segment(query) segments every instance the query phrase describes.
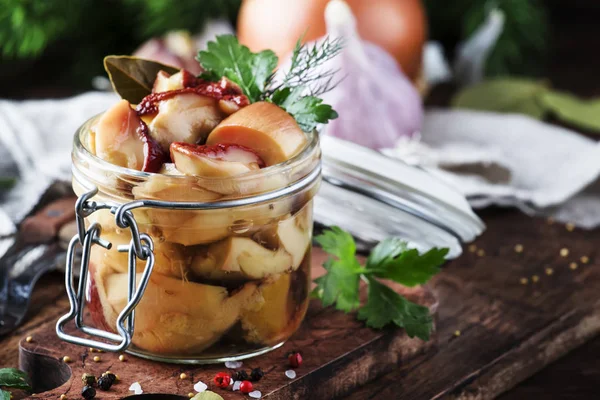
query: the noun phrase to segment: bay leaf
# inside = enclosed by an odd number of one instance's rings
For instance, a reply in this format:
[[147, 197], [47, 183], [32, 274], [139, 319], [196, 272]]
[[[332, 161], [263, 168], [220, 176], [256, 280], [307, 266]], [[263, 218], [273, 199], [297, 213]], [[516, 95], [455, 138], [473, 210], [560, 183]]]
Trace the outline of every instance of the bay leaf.
[[116, 56], [112, 55], [104, 58], [104, 65], [114, 90], [124, 99], [134, 104], [139, 103], [146, 95], [150, 94], [158, 72], [162, 70], [170, 74], [177, 73], [180, 69], [153, 61], [130, 56]]
[[537, 119], [543, 119], [547, 112], [546, 108], [540, 101], [540, 96], [548, 91], [549, 87], [546, 82], [521, 78], [496, 78], [479, 83], [468, 87], [460, 91], [451, 101], [451, 106], [455, 108], [461, 108], [484, 111], [511, 113], [519, 113], [527, 115]]
[[555, 91], [550, 91], [543, 94], [540, 99], [543, 105], [554, 115], [563, 122], [570, 124], [578, 128], [596, 132], [600, 132], [600, 99], [587, 100], [583, 100], [567, 93]]

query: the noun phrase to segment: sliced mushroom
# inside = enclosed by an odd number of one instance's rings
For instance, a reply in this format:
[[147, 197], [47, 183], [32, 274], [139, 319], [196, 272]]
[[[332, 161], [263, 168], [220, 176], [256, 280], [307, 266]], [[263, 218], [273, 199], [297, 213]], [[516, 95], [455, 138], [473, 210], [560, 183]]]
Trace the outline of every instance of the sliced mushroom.
[[203, 143], [210, 132], [222, 119], [222, 115], [217, 103], [219, 102], [213, 98], [200, 95], [193, 93], [182, 93], [166, 99], [162, 101], [158, 104], [158, 113], [149, 125], [150, 133], [153, 138], [159, 143], [164, 151], [168, 152], [170, 144], [174, 142], [199, 143]]

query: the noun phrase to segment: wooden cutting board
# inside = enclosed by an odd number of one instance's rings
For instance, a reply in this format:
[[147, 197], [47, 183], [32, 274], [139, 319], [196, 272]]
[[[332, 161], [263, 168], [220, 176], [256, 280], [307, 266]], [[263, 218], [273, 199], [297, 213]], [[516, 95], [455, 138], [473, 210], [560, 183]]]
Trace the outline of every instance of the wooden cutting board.
[[[327, 399], [347, 397], [352, 400], [377, 399], [490, 399], [508, 390], [557, 359], [600, 333], [600, 254], [596, 245], [600, 242], [600, 230], [588, 231], [567, 229], [564, 225], [526, 217], [515, 211], [492, 209], [482, 213], [489, 230], [476, 242], [477, 248], [449, 263], [429, 285], [440, 303], [437, 312], [436, 340], [426, 345], [419, 341], [405, 339], [400, 329], [378, 333], [363, 327], [350, 316], [328, 309], [321, 309], [314, 301], [303, 327], [284, 348], [246, 363], [246, 367], [274, 368], [258, 387], [266, 399]], [[21, 363], [24, 368], [36, 372], [35, 382], [47, 382], [59, 357], [67, 354], [78, 361], [67, 365], [64, 380], [68, 378], [70, 368], [78, 368], [84, 349], [58, 342], [53, 333], [57, 310], [52, 306], [53, 315], [46, 315], [38, 331], [22, 330], [22, 337], [32, 334], [35, 342], [22, 344]], [[197, 379], [207, 379], [216, 371], [224, 368], [187, 368], [140, 362], [139, 366], [149, 378], [156, 371], [161, 372], [156, 382], [163, 382], [164, 392], [186, 394]], [[285, 352], [299, 347], [305, 354], [306, 362], [298, 371], [298, 378], [292, 382], [285, 377]], [[110, 369], [120, 375], [121, 368], [134, 363], [132, 356], [126, 363], [115, 362], [116, 356], [103, 353], [101, 363], [95, 364], [87, 358], [85, 366], [98, 373]], [[41, 394], [36, 398], [55, 398], [64, 392], [71, 398], [80, 398], [76, 384], [67, 383], [57, 389]], [[54, 280], [45, 298], [54, 298], [65, 289]], [[125, 392], [133, 380], [123, 375], [123, 382], [113, 388]], [[190, 372], [191, 379], [184, 381], [177, 379], [180, 372]], [[44, 353], [52, 351], [50, 358], [34, 356], [32, 352]], [[2, 347], [0, 354], [12, 354], [12, 347]], [[52, 368], [40, 368], [40, 361], [47, 361]], [[65, 294], [57, 301], [65, 307]], [[515, 251], [515, 245], [523, 245], [522, 252]], [[568, 249], [568, 256], [561, 255], [561, 249]], [[111, 398], [99, 391], [98, 398]], [[238, 392], [229, 398], [244, 398]], [[581, 261], [582, 256], [588, 257], [587, 264]], [[575, 270], [569, 266], [577, 262]], [[527, 284], [520, 283], [526, 276]]]
[[[399, 363], [408, 363], [425, 356], [428, 350], [435, 345], [435, 336], [427, 343], [417, 339], [411, 339], [400, 329], [389, 329], [377, 331], [367, 328], [352, 315], [346, 315], [329, 308], [325, 309], [313, 300], [301, 329], [282, 347], [268, 354], [244, 361], [244, 367], [249, 373], [251, 368], [261, 367], [267, 375], [254, 386], [268, 399], [331, 399], [348, 393], [378, 376], [390, 371]], [[177, 394], [187, 397], [196, 382], [202, 381], [225, 399], [243, 398], [242, 393], [216, 388], [212, 381], [216, 373], [229, 370], [222, 364], [203, 366], [172, 365], [148, 361], [127, 354], [126, 362], [119, 361], [119, 354], [90, 352], [87, 348], [68, 344], [59, 340], [54, 331], [55, 321], [50, 321], [29, 334], [33, 339], [30, 343], [23, 339], [20, 343], [20, 368], [29, 373], [38, 392], [35, 397], [56, 399], [65, 393], [69, 398], [79, 398], [83, 386], [81, 378], [84, 372], [98, 376], [108, 370], [118, 375], [122, 379], [107, 392], [97, 391], [97, 399], [117, 399], [133, 394], [128, 390], [131, 383], [139, 382], [145, 393]], [[429, 306], [434, 313], [438, 302], [429, 290], [422, 288], [411, 289], [396, 287], [414, 301]], [[286, 354], [295, 350], [300, 351], [304, 359], [303, 364], [295, 370], [297, 377], [291, 380], [284, 374], [289, 368]], [[324, 272], [321, 266], [325, 256], [322, 252], [316, 251], [313, 257], [313, 275], [318, 276]], [[63, 356], [69, 356], [73, 362], [62, 363]], [[185, 373], [188, 378], [180, 379], [180, 373]], [[94, 355], [102, 359], [98, 362], [93, 361]]]

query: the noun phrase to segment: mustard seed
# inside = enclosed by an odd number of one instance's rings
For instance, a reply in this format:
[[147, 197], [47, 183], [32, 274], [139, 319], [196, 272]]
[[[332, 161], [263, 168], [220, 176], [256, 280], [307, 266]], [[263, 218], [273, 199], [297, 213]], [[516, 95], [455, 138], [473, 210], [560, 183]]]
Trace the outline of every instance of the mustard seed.
[[515, 244], [514, 251], [517, 253], [522, 253], [524, 249], [523, 245], [521, 244], [517, 244], [516, 246]]
[[188, 392], [188, 397], [191, 398], [192, 398], [196, 395], [194, 393], [190, 392], [189, 394]]
[[477, 256], [481, 257], [485, 256], [486, 252], [485, 254], [485, 250], [481, 249], [480, 248], [477, 252]]
[[546, 275], [550, 276], [551, 275], [552, 275], [554, 271], [553, 268], [546, 268], [545, 271]]
[[587, 256], [582, 256], [580, 259], [581, 263], [584, 264], [588, 264], [589, 262], [589, 257]]
[[460, 330], [456, 330], [454, 333], [454, 334], [455, 337], [459, 337], [461, 335], [461, 331]]
[[187, 379], [187, 375], [185, 373], [181, 373], [179, 377], [182, 381], [183, 380]]
[[540, 279], [538, 275], [533, 275], [531, 278], [531, 279], [533, 283], [537, 283], [539, 280]]
[[521, 279], [520, 277], [520, 282], [522, 285], [526, 285], [528, 282], [528, 278], [524, 277], [522, 277]]
[[33, 340], [32, 336], [27, 336], [25, 340], [26, 340], [27, 343], [31, 343]]
[[126, 356], [124, 355], [120, 355], [119, 357], [119, 361], [123, 362], [126, 361]]
[[64, 356], [62, 360], [64, 361], [62, 362], [69, 363], [71, 362], [71, 358], [68, 356]]
[[566, 230], [570, 232], [574, 231], [575, 227], [576, 226], [572, 223], [566, 223], [565, 226]]
[[572, 262], [569, 264], [569, 268], [572, 270], [576, 270], [578, 268], [578, 264], [576, 262]]
[[475, 253], [477, 250], [477, 246], [475, 244], [471, 244], [468, 248], [468, 251], [472, 253]]
[[562, 248], [559, 253], [561, 257], [567, 257], [569, 254], [569, 249], [567, 248]]
[[101, 361], [101, 358], [98, 356], [94, 356], [93, 359], [94, 362], [97, 362]]

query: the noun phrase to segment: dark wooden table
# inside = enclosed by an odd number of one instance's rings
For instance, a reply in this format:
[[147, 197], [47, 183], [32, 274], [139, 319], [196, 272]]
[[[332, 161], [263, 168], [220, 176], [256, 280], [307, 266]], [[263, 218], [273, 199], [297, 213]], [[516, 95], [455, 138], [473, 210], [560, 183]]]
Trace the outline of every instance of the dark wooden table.
[[[457, 377], [472, 369], [469, 365], [477, 365], [496, 354], [499, 359], [513, 348], [511, 337], [522, 342], [523, 338], [511, 326], [529, 327], [527, 320], [539, 328], [538, 314], [552, 314], [567, 302], [573, 307], [574, 298], [579, 298], [580, 304], [598, 300], [596, 295], [570, 296], [564, 301], [549, 293], [575, 293], [584, 291], [586, 279], [597, 288], [600, 253], [586, 238], [590, 235], [595, 241], [600, 239], [600, 229], [590, 233], [580, 230], [569, 231], [563, 224], [550, 224], [543, 218], [529, 218], [512, 209], [493, 208], [480, 213], [490, 229], [476, 241], [477, 248], [486, 251], [483, 256], [468, 251], [462, 256], [448, 265], [435, 286], [467, 284], [465, 291], [474, 294], [475, 298], [465, 297], [469, 304], [465, 314], [454, 312], [462, 306], [452, 297], [445, 296], [446, 300], [440, 307], [438, 330], [439, 349], [429, 353], [429, 362], [408, 363], [370, 383], [350, 395], [349, 400], [392, 398], [399, 392], [406, 393], [406, 398], [415, 399], [428, 398], [439, 391], [439, 386], [451, 385]], [[590, 399], [600, 384], [600, 369], [597, 365], [597, 352], [600, 348], [600, 339], [596, 339], [578, 349], [503, 395], [505, 399], [528, 399], [535, 395], [542, 398]], [[27, 322], [10, 336], [0, 339], [0, 366], [16, 366], [18, 362], [18, 342], [39, 326], [54, 323], [68, 306], [61, 274], [53, 273], [43, 278], [32, 300], [33, 307]], [[589, 264], [581, 264], [575, 272], [568, 269], [568, 259], [560, 256], [559, 248], [567, 246], [575, 259], [584, 254], [590, 258]], [[524, 270], [528, 276], [539, 272], [540, 283], [523, 286], [518, 283]], [[502, 309], [485, 313], [482, 319], [468, 312], [473, 307], [498, 307]], [[515, 373], [517, 382], [532, 373], [524, 369]], [[438, 376], [438, 382], [423, 382], [422, 376]], [[544, 268], [554, 266], [554, 275], [545, 276]], [[525, 247], [521, 254], [514, 251], [515, 244], [521, 244]], [[462, 330], [461, 337], [452, 337], [456, 329]], [[442, 365], [449, 370], [444, 371], [432, 371]], [[547, 298], [551, 303], [540, 303], [539, 298]], [[443, 343], [458, 343], [450, 346]], [[532, 358], [538, 354], [529, 353]]]

